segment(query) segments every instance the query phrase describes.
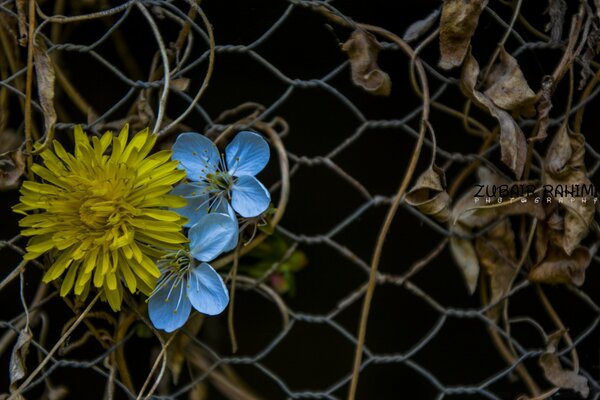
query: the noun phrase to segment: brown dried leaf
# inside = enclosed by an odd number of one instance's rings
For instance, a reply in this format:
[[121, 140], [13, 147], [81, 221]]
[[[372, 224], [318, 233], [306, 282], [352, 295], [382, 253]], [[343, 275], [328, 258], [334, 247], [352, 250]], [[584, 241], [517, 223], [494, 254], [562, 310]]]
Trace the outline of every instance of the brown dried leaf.
[[578, 370], [572, 370], [564, 369], [561, 364], [557, 352], [557, 348], [564, 331], [557, 331], [549, 336], [548, 339], [546, 352], [539, 357], [539, 364], [542, 369], [547, 380], [554, 385], [560, 388], [573, 390], [579, 393], [586, 399], [589, 395], [588, 381], [585, 377], [580, 375]]
[[480, 268], [475, 248], [470, 240], [452, 236], [449, 242], [451, 253], [456, 263], [459, 267], [462, 273], [470, 295], [473, 294], [476, 289]]
[[544, 140], [547, 136], [547, 130], [549, 126], [549, 114], [553, 105], [551, 99], [554, 81], [552, 76], [548, 75], [542, 79], [541, 97], [537, 106], [537, 115], [536, 132], [534, 136], [529, 138], [528, 140], [534, 142]]
[[189, 78], [181, 77], [182, 78], [177, 78], [170, 81], [171, 88], [172, 88], [178, 91], [187, 91], [187, 90], [189, 86], [190, 80]]
[[342, 45], [342, 50], [347, 53], [350, 61], [353, 82], [372, 94], [386, 96], [390, 94], [391, 88], [391, 81], [388, 74], [382, 71], [377, 64], [377, 57], [381, 47], [373, 35], [363, 30], [355, 30], [347, 41]]
[[[452, 210], [452, 219], [455, 223], [470, 229], [477, 228], [483, 228], [498, 219], [506, 216], [519, 215], [529, 215], [543, 221], [546, 215], [543, 204], [528, 200], [525, 204], [519, 201], [510, 203], [509, 199], [504, 199], [502, 204], [497, 203], [498, 196], [489, 196], [491, 203], [487, 204], [480, 198], [480, 202], [475, 202], [475, 196], [479, 190], [476, 184], [473, 189], [469, 190], [457, 201]], [[478, 178], [477, 184], [487, 187], [506, 185], [511, 184], [506, 179], [484, 167], [480, 167], [477, 172]]]
[[[517, 271], [516, 267], [517, 261], [515, 243], [515, 236], [509, 220], [505, 219], [490, 230], [484, 236], [478, 237], [475, 241], [475, 246], [480, 264], [485, 270], [490, 277], [490, 290], [491, 292], [490, 303], [496, 303], [509, 292]], [[499, 305], [490, 309], [489, 315], [494, 321], [498, 318], [501, 305]]]
[[450, 69], [461, 65], [469, 48], [471, 38], [477, 26], [479, 17], [487, 2], [482, 0], [445, 0], [443, 6], [440, 24], [440, 48], [441, 58], [438, 66], [444, 69]]
[[600, 29], [594, 21], [592, 24], [592, 30], [589, 34], [586, 41], [586, 49], [581, 58], [581, 62], [582, 66], [581, 71], [581, 78], [579, 84], [579, 89], [582, 90], [585, 86], [590, 77], [593, 76], [594, 72], [590, 65], [594, 58], [600, 51]]
[[440, 9], [438, 8], [431, 12], [428, 16], [411, 24], [406, 30], [402, 38], [407, 42], [411, 43], [410, 42], [414, 41], [426, 33], [433, 25], [436, 21], [440, 13]]
[[24, 141], [24, 138], [13, 130], [9, 129], [0, 132], [0, 154], [10, 151], [18, 149]]
[[[587, 176], [584, 160], [585, 150], [585, 139], [583, 135], [572, 133], [564, 123], [556, 133], [549, 147], [544, 161], [546, 171], [544, 184], [556, 188], [560, 186], [570, 188], [574, 185], [582, 185], [591, 186], [591, 182]], [[565, 191], [563, 195], [557, 195], [560, 207], [565, 209], [563, 242], [562, 246], [567, 254], [571, 253], [587, 235], [595, 213], [593, 193], [584, 196], [581, 192], [579, 198]]]
[[585, 272], [592, 258], [590, 251], [586, 248], [580, 246], [574, 249], [570, 255], [569, 255], [560, 247], [549, 244], [546, 250], [544, 259], [539, 263], [533, 267], [529, 274], [529, 280], [535, 282], [550, 284], [572, 284], [576, 286], [580, 286], [584, 283], [585, 277]]
[[26, 376], [27, 372], [26, 360], [29, 350], [29, 346], [33, 337], [31, 332], [28, 328], [20, 331], [18, 338], [11, 355], [9, 372], [10, 370], [10, 394], [14, 393], [17, 389], [19, 382]]
[[62, 400], [68, 397], [70, 393], [68, 388], [62, 384], [58, 386], [46, 387], [45, 392], [40, 400]]
[[55, 83], [55, 73], [54, 68], [46, 47], [42, 39], [38, 39], [35, 41], [33, 54], [36, 73], [38, 93], [40, 99], [40, 103], [43, 111], [45, 130], [47, 136], [54, 128], [57, 118], [56, 112], [54, 107]]
[[450, 198], [444, 187], [445, 183], [444, 171], [432, 164], [418, 179], [414, 186], [406, 195], [406, 202], [411, 205], [414, 206], [426, 215], [430, 215], [438, 221], [443, 222], [448, 221], [450, 214]]
[[549, 15], [550, 19], [548, 23], [545, 27], [546, 32], [551, 31], [551, 43], [560, 43], [562, 35], [564, 20], [567, 8], [566, 2], [563, 0], [549, 0], [548, 8], [544, 12]]
[[[492, 204], [476, 203], [474, 197], [479, 189], [475, 186], [472, 190], [468, 190], [457, 202], [452, 209], [452, 214], [450, 230], [459, 234], [467, 234], [478, 228], [482, 228], [501, 218], [512, 215], [529, 215], [542, 220], [546, 217], [542, 204], [531, 201], [524, 203], [519, 202], [510, 204], [506, 202], [499, 206], [492, 195]], [[510, 275], [509, 266], [491, 266], [497, 252], [488, 253], [488, 249], [482, 249], [482, 243], [475, 243], [476, 248], [471, 240], [453, 237], [450, 241], [450, 247], [455, 261], [461, 270], [471, 294], [476, 288], [480, 261], [491, 276], [496, 275], [492, 284], [493, 288], [493, 302], [501, 297], [503, 292], [509, 290], [510, 283], [507, 279]], [[511, 256], [512, 252], [510, 243], [515, 241], [509, 237], [513, 230], [508, 231], [507, 226], [501, 226], [509, 221], [500, 223], [500, 227], [495, 227], [485, 235], [485, 241], [497, 241], [490, 250], [504, 248], [504, 256]], [[478, 169], [479, 184], [487, 186], [508, 184], [505, 179], [486, 168], [482, 167]], [[496, 229], [504, 229], [503, 237]], [[503, 240], [509, 241], [503, 244]]]
[[465, 94], [470, 98], [478, 105], [487, 110], [499, 122], [500, 128], [500, 136], [501, 158], [504, 163], [512, 169], [518, 180], [522, 175], [526, 160], [527, 146], [526, 140], [524, 135], [520, 128], [509, 113], [497, 107], [491, 99], [483, 93], [475, 89], [480, 69], [478, 63], [469, 51], [465, 60], [461, 74], [461, 88]]
[[6, 152], [0, 155], [0, 191], [13, 190], [19, 186], [20, 178], [24, 173], [25, 169], [25, 161], [22, 152], [19, 150], [15, 150]]
[[515, 58], [505, 51], [504, 47], [501, 47], [498, 61], [491, 69], [485, 83], [486, 90], [484, 92], [493, 102], [497, 106], [505, 110], [514, 111], [523, 115], [530, 117], [535, 114], [534, 104], [536, 100], [536, 95], [529, 86]]
[[188, 396], [188, 400], [207, 400], [209, 399], [208, 390], [206, 383], [202, 382], [196, 384], [189, 392]]

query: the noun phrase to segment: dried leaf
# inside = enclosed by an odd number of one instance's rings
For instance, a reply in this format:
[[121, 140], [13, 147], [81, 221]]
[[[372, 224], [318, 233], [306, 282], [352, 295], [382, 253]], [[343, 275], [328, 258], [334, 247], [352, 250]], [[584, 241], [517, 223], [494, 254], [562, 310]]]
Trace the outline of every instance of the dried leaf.
[[202, 382], [201, 382], [197, 384], [193, 386], [193, 387], [189, 392], [188, 396], [188, 400], [205, 400], [209, 399], [208, 390], [206, 383]]
[[586, 49], [581, 58], [581, 78], [579, 84], [579, 89], [582, 90], [585, 86], [590, 77], [593, 76], [594, 72], [590, 66], [591, 63], [595, 57], [600, 51], [600, 29], [596, 23], [592, 22], [593, 27], [587, 38], [586, 43]]
[[448, 221], [450, 214], [450, 198], [444, 187], [445, 181], [443, 170], [432, 164], [418, 179], [414, 186], [406, 195], [406, 202], [411, 205], [414, 206], [426, 215], [430, 215], [438, 221], [443, 222]]
[[[485, 270], [490, 277], [490, 303], [496, 303], [509, 292], [517, 271], [516, 267], [517, 261], [515, 243], [515, 236], [509, 220], [505, 219], [490, 230], [484, 236], [478, 237], [475, 241], [475, 246], [480, 264]], [[501, 305], [499, 305], [490, 309], [489, 317], [495, 320], [498, 318]]]
[[486, 90], [484, 92], [493, 102], [497, 106], [505, 110], [514, 111], [526, 116], [530, 117], [535, 114], [534, 104], [536, 100], [536, 95], [529, 86], [515, 58], [508, 53], [501, 46], [498, 62], [494, 64], [489, 73], [485, 83]]
[[576, 286], [580, 286], [584, 283], [585, 277], [585, 271], [589, 265], [592, 258], [590, 251], [586, 248], [580, 246], [574, 249], [570, 256], [560, 247], [551, 245], [546, 250], [544, 259], [539, 263], [533, 267], [529, 274], [529, 280], [535, 282], [550, 284], [572, 284]]
[[470, 240], [452, 236], [449, 242], [451, 253], [456, 263], [459, 267], [462, 273], [470, 295], [473, 294], [476, 288], [480, 269], [477, 255], [474, 246]]
[[18, 384], [27, 374], [26, 360], [29, 349], [29, 346], [33, 337], [31, 332], [28, 328], [20, 331], [18, 338], [11, 355], [10, 364], [10, 393], [13, 393], [17, 390]]
[[[492, 266], [497, 255], [494, 248], [507, 257], [503, 262], [513, 258], [514, 238], [510, 225], [505, 221], [488, 232], [485, 237], [485, 241], [496, 241], [490, 250], [482, 248], [482, 243], [476, 243], [477, 249], [470, 240], [455, 237], [451, 237], [450, 246], [454, 259], [461, 270], [471, 294], [476, 289], [480, 261], [491, 276], [496, 275], [492, 284], [493, 302], [501, 297], [505, 291], [509, 290], [510, 282], [508, 278], [514, 267], [508, 266]], [[472, 190], [468, 190], [456, 203], [452, 209], [452, 216], [449, 228], [452, 232], [460, 234], [470, 234], [474, 229], [485, 227], [497, 220], [512, 215], [529, 215], [542, 220], [546, 217], [542, 204], [531, 201], [524, 203], [519, 202], [511, 204], [507, 202], [499, 206], [496, 202], [496, 196], [490, 196], [492, 204], [480, 204], [475, 202], [475, 196], [479, 189], [475, 186]], [[479, 184], [483, 186], [497, 186], [506, 184], [508, 181], [484, 167], [478, 169]], [[502, 228], [504, 233], [499, 233]]]
[[545, 166], [546, 172], [555, 176], [560, 176], [567, 172], [568, 164], [573, 155], [573, 149], [571, 145], [571, 140], [568, 129], [566, 125], [562, 125], [556, 133], [547, 151], [545, 159]]
[[38, 93], [40, 99], [40, 103], [43, 111], [45, 130], [47, 136], [54, 128], [57, 118], [56, 112], [54, 107], [55, 83], [55, 73], [52, 61], [49, 56], [45, 45], [42, 39], [36, 39], [34, 46], [34, 50], [33, 54], [36, 73]]
[[539, 364], [542, 369], [547, 380], [554, 385], [560, 388], [573, 390], [581, 394], [584, 398], [588, 398], [589, 392], [588, 382], [585, 377], [580, 375], [578, 370], [572, 370], [564, 369], [561, 364], [557, 352], [557, 348], [563, 334], [562, 330], [549, 335], [546, 352], [539, 357]]
[[352, 79], [354, 83], [374, 95], [389, 95], [391, 90], [391, 81], [387, 73], [383, 72], [377, 64], [377, 57], [381, 47], [373, 35], [363, 30], [355, 30], [347, 41], [343, 44], [342, 48], [348, 55], [350, 62], [352, 74]]
[[182, 92], [187, 90], [189, 86], [190, 80], [189, 78], [181, 77], [182, 78], [177, 78], [170, 81], [171, 88], [178, 91], [182, 91]]
[[409, 43], [416, 40], [423, 35], [433, 26], [437, 19], [440, 14], [440, 9], [438, 8], [433, 11], [426, 17], [411, 24], [406, 30], [403, 36], [404, 40]]
[[547, 136], [547, 130], [549, 126], [549, 114], [552, 107], [551, 97], [553, 89], [554, 81], [552, 76], [548, 75], [542, 79], [541, 96], [537, 108], [537, 115], [536, 132], [534, 136], [529, 138], [528, 140], [534, 142], [544, 140]]
[[493, 117], [498, 120], [500, 127], [500, 138], [501, 158], [504, 163], [512, 169], [518, 180], [522, 175], [526, 160], [527, 146], [526, 140], [524, 135], [520, 128], [509, 113], [497, 107], [491, 99], [483, 93], [475, 89], [479, 73], [479, 65], [470, 52], [467, 54], [461, 75], [461, 88], [465, 94], [481, 107], [488, 110]]
[[58, 385], [60, 386], [55, 386], [47, 387], [43, 396], [41, 400], [62, 400], [68, 397], [70, 393], [67, 387], [63, 385]]
[[461, 65], [469, 48], [471, 38], [477, 26], [479, 17], [487, 2], [482, 0], [445, 0], [443, 6], [440, 24], [440, 48], [441, 58], [438, 66], [444, 69], [450, 69]]
[[567, 8], [567, 3], [563, 0], [549, 0], [548, 8], [544, 12], [549, 15], [550, 19], [548, 23], [545, 27], [546, 32], [551, 31], [551, 43], [560, 43], [564, 22], [564, 20]]
[[22, 152], [19, 150], [6, 152], [0, 155], [0, 191], [12, 190], [18, 187], [20, 182], [20, 177], [24, 174], [25, 168], [25, 161]]
[[[554, 188], [571, 188], [575, 185], [591, 187], [591, 182], [587, 176], [584, 160], [585, 150], [585, 139], [583, 135], [572, 133], [564, 123], [556, 133], [549, 147], [544, 161], [546, 172], [544, 185], [549, 185]], [[560, 207], [565, 209], [563, 242], [562, 246], [567, 254], [571, 253], [588, 234], [589, 227], [593, 219], [595, 211], [593, 193], [573, 193], [563, 190], [562, 193], [555, 193]]]
[[490, 200], [489, 204], [482, 200], [475, 202], [476, 195], [479, 190], [479, 186], [486, 188], [489, 187], [498, 187], [511, 183], [499, 175], [484, 167], [480, 167], [477, 172], [478, 177], [477, 184], [470, 190], [460, 197], [452, 209], [452, 221], [456, 224], [460, 225], [469, 229], [486, 227], [491, 223], [496, 220], [503, 217], [515, 215], [529, 215], [540, 220], [544, 220], [546, 215], [543, 204], [528, 200], [525, 204], [519, 201], [510, 203], [508, 199], [504, 198], [502, 203], [498, 203], [499, 196], [491, 193], [489, 197], [484, 191], [484, 193]]
[[24, 138], [13, 130], [9, 129], [0, 132], [0, 154], [14, 150], [18, 149], [24, 141]]

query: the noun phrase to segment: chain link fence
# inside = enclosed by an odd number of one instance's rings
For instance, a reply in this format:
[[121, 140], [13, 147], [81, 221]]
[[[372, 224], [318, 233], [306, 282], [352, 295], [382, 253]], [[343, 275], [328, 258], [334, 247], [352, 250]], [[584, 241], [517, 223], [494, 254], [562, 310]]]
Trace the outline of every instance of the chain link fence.
[[[352, 31], [353, 21], [383, 24], [396, 34], [442, 5], [436, 2], [387, 5], [383, 2], [361, 5], [332, 1], [204, 2], [134, 0], [116, 4], [107, 1], [57, 2], [1, 1], [0, 16], [3, 51], [0, 72], [2, 152], [23, 141], [25, 102], [30, 100], [37, 133], [41, 136], [47, 105], [26, 93], [27, 47], [16, 46], [27, 25], [26, 3], [35, 4], [35, 41], [46, 48], [55, 70], [56, 138], [67, 144], [73, 123], [85, 120], [84, 129], [97, 134], [129, 122], [135, 129], [152, 126], [167, 147], [178, 132], [192, 129], [215, 137], [229, 127], [275, 130], [284, 143], [290, 166], [290, 199], [276, 234], [286, 245], [260, 277], [239, 273], [234, 318], [239, 350], [232, 354], [226, 317], [196, 318], [172, 344], [166, 362], [159, 354], [162, 342], [143, 325], [146, 317], [128, 306], [131, 324], [98, 306], [86, 318], [87, 324], [75, 330], [38, 375], [21, 390], [25, 398], [143, 398], [148, 395], [158, 399], [248, 398], [345, 399], [351, 384], [361, 307], [368, 286], [375, 241], [419, 137], [426, 104], [410, 84], [411, 61], [396, 43], [381, 37], [380, 66], [392, 79], [391, 96], [374, 96], [352, 84], [349, 59], [340, 47]], [[490, 317], [492, 305], [467, 292], [461, 273], [449, 255], [449, 239], [455, 232], [403, 201], [385, 241], [360, 362], [357, 398], [492, 398], [579, 398], [575, 391], [561, 390], [547, 381], [537, 360], [547, 352], [546, 338], [563, 325], [573, 340], [556, 352], [564, 367], [577, 369], [589, 385], [589, 398], [600, 398], [598, 275], [595, 256], [589, 266], [585, 286], [536, 287], [522, 271], [501, 301], [508, 301], [506, 319]], [[15, 190], [2, 193], [3, 239], [0, 243], [2, 260], [0, 346], [5, 373], [0, 391], [9, 393], [9, 371], [26, 366], [30, 373], [41, 362], [84, 307], [58, 296], [53, 286], [39, 285], [44, 260], [22, 263], [26, 240], [18, 235], [17, 220], [9, 208], [19, 200]], [[427, 135], [416, 171], [426, 170], [433, 151], [450, 184], [475, 161], [498, 165], [497, 145], [482, 153], [477, 150], [482, 140], [467, 129], [474, 123], [464, 105], [459, 73], [440, 70], [436, 26], [410, 43], [419, 53], [431, 95], [431, 125], [436, 133], [437, 145]], [[473, 46], [486, 52], [506, 33], [506, 48], [520, 63], [533, 88], [551, 68], [567, 45], [543, 34], [547, 19], [535, 4], [523, 6], [493, 1], [483, 11]], [[593, 133], [597, 88], [569, 108], [571, 115], [586, 106], [586, 160], [592, 181], [600, 161]], [[304, 256], [308, 265], [293, 274], [295, 291], [277, 292], [278, 270], [296, 253]], [[558, 91], [548, 127], [551, 132], [565, 121], [559, 109], [569, 93]], [[282, 184], [275, 159], [264, 177], [276, 199]], [[535, 127], [536, 118], [517, 119], [524, 132]], [[119, 357], [123, 357], [131, 372], [127, 379], [117, 367]], [[477, 110], [469, 111], [487, 126], [495, 124]], [[18, 362], [25, 341], [30, 351]]]

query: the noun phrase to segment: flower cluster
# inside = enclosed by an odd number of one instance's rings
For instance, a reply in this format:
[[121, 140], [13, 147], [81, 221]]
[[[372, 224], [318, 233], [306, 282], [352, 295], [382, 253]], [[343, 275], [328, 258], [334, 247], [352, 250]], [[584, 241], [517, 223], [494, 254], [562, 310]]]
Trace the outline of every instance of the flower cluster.
[[154, 261], [167, 253], [181, 249], [188, 239], [180, 232], [185, 221], [177, 212], [166, 209], [180, 207], [185, 204], [184, 200], [169, 193], [173, 184], [178, 183], [186, 174], [177, 169], [177, 161], [170, 161], [171, 151], [163, 150], [149, 156], [157, 137], [146, 130], [137, 133], [128, 143], [128, 125], [116, 136], [107, 131], [101, 138], [93, 137], [92, 142], [78, 125], [74, 131], [74, 155], [67, 152], [57, 140], [53, 142], [53, 151], [48, 149], [41, 152], [43, 165], [34, 164], [31, 169], [43, 182], [26, 181], [22, 184], [20, 203], [12, 209], [27, 216], [20, 220], [21, 234], [30, 238], [24, 258], [31, 261], [47, 253], [52, 261], [42, 280], [47, 283], [65, 275], [59, 292], [63, 297], [72, 291], [81, 298], [85, 298], [92, 285], [100, 291], [113, 310], [120, 310], [123, 294], [123, 284], [133, 293], [138, 290], [147, 295], [153, 291], [160, 272]]
[[239, 234], [238, 215], [242, 218], [253, 218], [266, 211], [270, 203], [270, 193], [255, 177], [268, 163], [270, 153], [268, 143], [258, 134], [242, 130], [231, 142], [222, 155], [213, 142], [201, 134], [189, 132], [179, 135], [173, 147], [173, 159], [179, 161], [179, 167], [185, 171], [188, 181], [175, 187], [172, 193], [187, 199], [187, 205], [176, 210], [187, 219], [188, 235], [190, 242], [190, 252], [180, 251], [163, 258], [159, 263], [161, 275], [154, 291], [149, 298], [149, 317], [156, 328], [171, 332], [184, 325], [190, 314], [192, 307], [203, 314], [212, 315], [221, 313], [228, 304], [229, 298], [224, 282], [218, 274], [208, 263], [224, 252], [232, 250], [237, 246]]

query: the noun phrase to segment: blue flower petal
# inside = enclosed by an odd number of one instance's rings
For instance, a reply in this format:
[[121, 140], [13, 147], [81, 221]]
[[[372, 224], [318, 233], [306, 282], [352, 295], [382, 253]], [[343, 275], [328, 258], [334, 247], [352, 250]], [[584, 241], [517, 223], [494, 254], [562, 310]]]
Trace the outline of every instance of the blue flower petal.
[[[214, 208], [211, 212], [215, 212], [229, 215], [232, 220], [237, 222], [237, 218], [233, 209], [227, 200], [220, 198], [217, 202]], [[236, 233], [235, 235], [231, 235], [231, 237], [229, 241], [225, 247], [223, 251], [225, 252], [233, 250], [237, 246], [239, 234]]]
[[150, 297], [148, 304], [148, 309], [150, 320], [157, 329], [161, 329], [167, 332], [172, 332], [184, 325], [188, 318], [191, 310], [191, 304], [187, 294], [185, 282], [179, 281], [178, 286], [172, 288], [171, 284], [165, 285]]
[[184, 183], [175, 186], [171, 193], [171, 194], [183, 197], [187, 200], [187, 205], [183, 207], [174, 209], [173, 210], [188, 219], [188, 222], [183, 226], [190, 227], [196, 224], [201, 217], [207, 214], [210, 203], [209, 202], [209, 195], [202, 195], [205, 184], [194, 182]]
[[207, 263], [203, 263], [191, 271], [189, 284], [187, 292], [191, 303], [195, 309], [204, 314], [211, 315], [215, 315], [221, 313], [226, 307], [229, 301], [229, 297], [227, 289], [220, 275]]
[[179, 167], [186, 170], [187, 176], [189, 180], [196, 181], [203, 179], [209, 173], [214, 173], [218, 167], [220, 158], [218, 150], [215, 144], [209, 139], [199, 133], [187, 132], [179, 135], [172, 147], [173, 153], [172, 158], [179, 161]]
[[247, 218], [259, 215], [268, 208], [270, 201], [270, 195], [267, 189], [255, 178], [253, 176], [245, 175], [238, 178], [235, 183], [232, 190], [232, 206], [240, 215]]
[[211, 213], [202, 217], [198, 221], [189, 231], [188, 236], [190, 243], [191, 254], [198, 260], [204, 262], [210, 261], [217, 257], [228, 245], [231, 241], [232, 235], [238, 236], [238, 228], [237, 221], [232, 219], [229, 215], [218, 213]]
[[249, 175], [254, 176], [264, 168], [268, 162], [270, 156], [269, 145], [263, 137], [255, 133], [247, 131], [243, 131], [238, 134], [226, 148], [225, 153], [227, 165], [230, 173], [234, 176], [238, 176]]

